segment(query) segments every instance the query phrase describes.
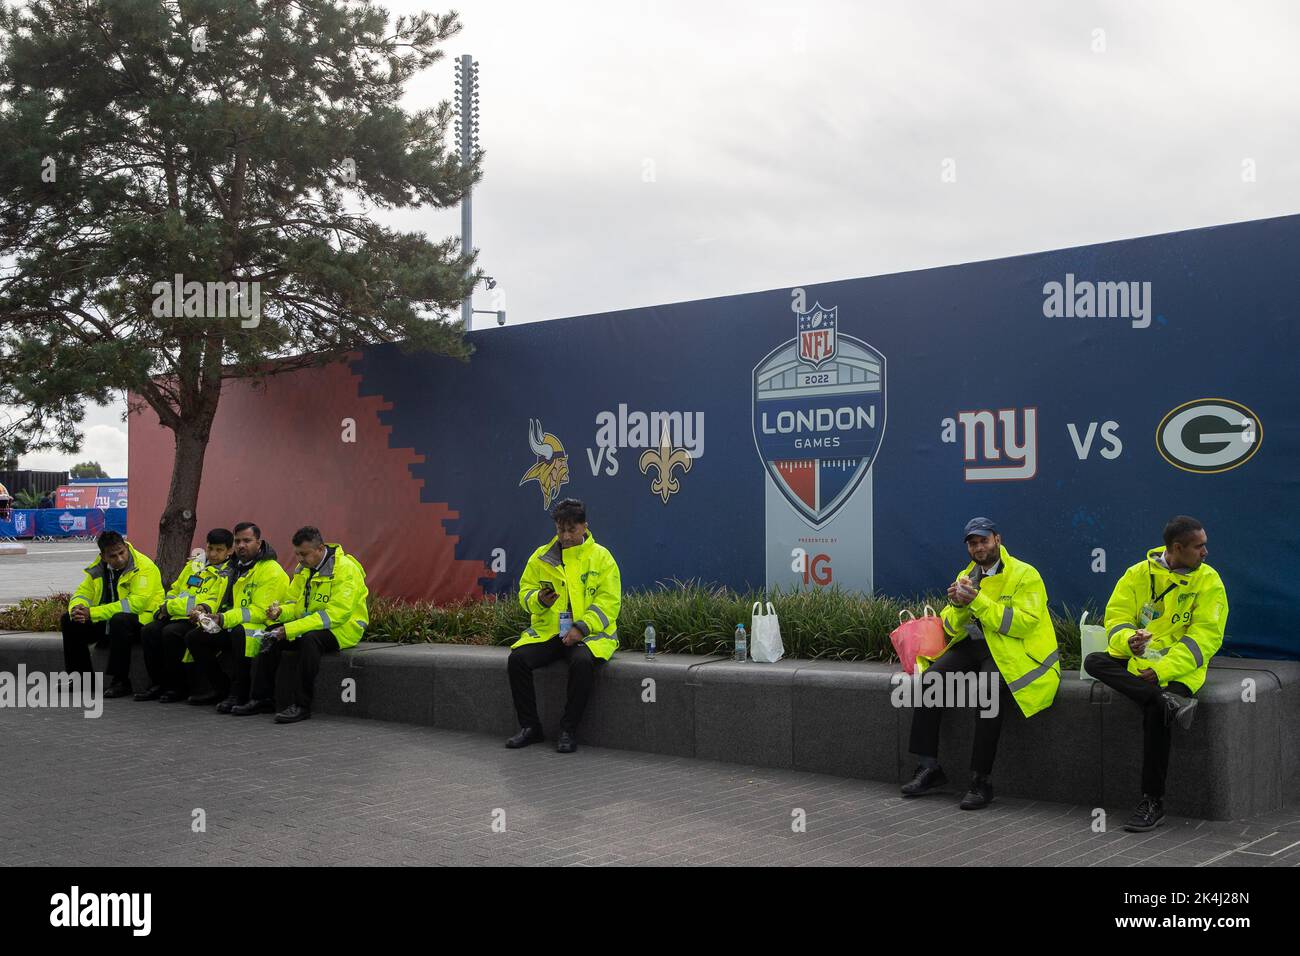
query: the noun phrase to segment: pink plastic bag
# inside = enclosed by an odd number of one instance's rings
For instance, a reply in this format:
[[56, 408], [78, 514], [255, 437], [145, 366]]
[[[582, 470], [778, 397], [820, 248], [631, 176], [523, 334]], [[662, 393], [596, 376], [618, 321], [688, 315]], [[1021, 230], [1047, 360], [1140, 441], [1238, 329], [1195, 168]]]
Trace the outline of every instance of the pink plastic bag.
[[[947, 640], [941, 621], [930, 606], [926, 604], [924, 617], [917, 618], [908, 610], [899, 611], [900, 625], [890, 635], [891, 642], [906, 673], [910, 675], [915, 672], [917, 657], [921, 655], [932, 658], [938, 656], [946, 646]], [[909, 615], [905, 621], [903, 615]]]

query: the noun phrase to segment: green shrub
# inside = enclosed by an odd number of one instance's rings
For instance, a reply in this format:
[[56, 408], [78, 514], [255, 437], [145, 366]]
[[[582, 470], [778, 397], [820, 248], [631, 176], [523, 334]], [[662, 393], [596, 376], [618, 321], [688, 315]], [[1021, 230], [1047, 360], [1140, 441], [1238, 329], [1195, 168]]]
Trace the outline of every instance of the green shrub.
[[[947, 601], [939, 594], [903, 600], [879, 595], [868, 597], [834, 587], [821, 590], [773, 592], [770, 598], [779, 615], [787, 657], [860, 661], [896, 661], [889, 638], [904, 608], [919, 616], [927, 603], [938, 611]], [[758, 592], [741, 593], [695, 581], [672, 581], [646, 591], [624, 593], [618, 624], [621, 650], [643, 650], [645, 627], [653, 623], [660, 652], [729, 655], [737, 622], [750, 626], [752, 605], [763, 596]], [[408, 643], [426, 642], [509, 646], [528, 625], [528, 616], [513, 597], [437, 605], [426, 602], [411, 603], [381, 598], [374, 601], [366, 640]], [[1066, 610], [1067, 616], [1052, 615], [1065, 666], [1079, 666], [1079, 637], [1077, 616]]]
[[6, 608], [0, 608], [0, 630], [31, 631], [35, 632], [58, 631], [61, 616], [66, 609], [70, 594], [64, 593], [41, 598], [23, 598], [16, 605]]
[[[937, 594], [904, 600], [880, 595], [868, 597], [834, 587], [821, 590], [773, 592], [770, 597], [780, 616], [783, 641], [787, 657], [855, 661], [896, 661], [888, 635], [898, 624], [900, 611], [906, 609], [919, 616], [927, 603], [938, 611], [947, 599]], [[693, 581], [672, 581], [646, 591], [625, 593], [618, 623], [621, 650], [643, 650], [645, 626], [654, 624], [659, 652], [729, 655], [737, 622], [750, 626], [753, 603], [763, 596], [758, 592], [742, 593]], [[512, 596], [507, 599], [466, 600], [439, 605], [431, 602], [409, 602], [383, 597], [373, 599], [367, 641], [401, 643], [437, 643], [508, 646], [528, 625], [529, 617]], [[0, 630], [55, 631], [68, 600], [67, 593], [38, 599], [24, 599], [13, 607], [0, 610]], [[1063, 615], [1051, 612], [1065, 668], [1079, 667], [1079, 613], [1063, 607]], [[1089, 620], [1100, 620], [1095, 609], [1088, 606]]]

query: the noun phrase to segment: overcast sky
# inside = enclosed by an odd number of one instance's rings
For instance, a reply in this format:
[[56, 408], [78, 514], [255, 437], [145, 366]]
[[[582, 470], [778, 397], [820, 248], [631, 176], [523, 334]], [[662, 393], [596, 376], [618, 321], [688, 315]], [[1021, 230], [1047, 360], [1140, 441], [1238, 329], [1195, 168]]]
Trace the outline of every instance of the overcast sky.
[[[472, 52], [480, 64], [485, 179], [474, 195], [474, 239], [482, 266], [499, 281], [496, 297], [480, 287], [477, 308], [507, 308], [510, 324], [998, 257], [1300, 211], [1300, 55], [1300, 4], [1281, 2], [842, 2], [486, 2], [458, 3], [464, 30], [446, 48], [447, 57], [412, 84], [409, 105], [418, 108], [452, 96], [455, 56]], [[90, 410], [84, 450], [76, 456], [30, 454], [21, 467], [64, 468], [76, 460], [98, 459], [113, 476], [127, 474], [125, 425], [118, 405]], [[400, 214], [392, 222], [436, 236], [459, 233], [459, 212], [449, 211]], [[437, 4], [392, 2], [392, 13], [449, 9]], [[1243, 181], [1245, 161], [1253, 162], [1254, 181]]]

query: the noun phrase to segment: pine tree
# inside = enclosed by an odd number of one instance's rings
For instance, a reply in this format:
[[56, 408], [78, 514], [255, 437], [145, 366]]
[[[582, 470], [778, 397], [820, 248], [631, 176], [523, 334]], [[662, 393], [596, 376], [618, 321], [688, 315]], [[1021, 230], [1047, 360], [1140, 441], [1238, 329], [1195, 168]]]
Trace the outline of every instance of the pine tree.
[[20, 6], [0, 5], [0, 350], [8, 399], [45, 411], [57, 441], [79, 417], [81, 403], [122, 388], [152, 408], [177, 443], [171, 483], [160, 525], [158, 560], [168, 574], [178, 569], [190, 546], [206, 446], [224, 381], [258, 377], [333, 360], [363, 345], [392, 341], [467, 359], [462, 331], [448, 316], [470, 293], [478, 273], [456, 239], [435, 240], [376, 224], [366, 210], [452, 206], [480, 176], [480, 155], [464, 166], [445, 142], [453, 117], [450, 104], [412, 112], [399, 105], [408, 80], [442, 56], [439, 46], [461, 29], [456, 14], [397, 17], [363, 0], [29, 0]]

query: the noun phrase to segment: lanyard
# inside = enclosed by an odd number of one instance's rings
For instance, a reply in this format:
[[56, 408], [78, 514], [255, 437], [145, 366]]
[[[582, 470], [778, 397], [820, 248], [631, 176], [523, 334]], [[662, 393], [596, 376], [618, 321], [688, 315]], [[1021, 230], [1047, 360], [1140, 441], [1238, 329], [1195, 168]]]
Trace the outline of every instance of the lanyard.
[[1158, 595], [1155, 594], [1154, 574], [1149, 571], [1151, 602], [1153, 606], [1164, 598], [1169, 593], [1176, 588], [1178, 584], [1177, 580], [1172, 582]]

